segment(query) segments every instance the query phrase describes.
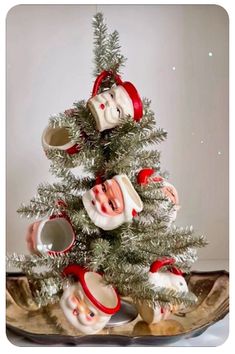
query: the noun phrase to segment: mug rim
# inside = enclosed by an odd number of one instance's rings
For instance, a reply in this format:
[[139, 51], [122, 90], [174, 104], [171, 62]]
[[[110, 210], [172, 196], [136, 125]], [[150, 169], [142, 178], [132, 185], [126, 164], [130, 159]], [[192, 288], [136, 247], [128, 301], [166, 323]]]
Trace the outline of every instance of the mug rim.
[[72, 247], [74, 243], [75, 239], [75, 233], [71, 224], [64, 216], [51, 216], [44, 219], [42, 219], [38, 226], [37, 231], [36, 238], [36, 247], [37, 251], [41, 252], [38, 248], [39, 245], [43, 245], [40, 236], [42, 229], [46, 223], [58, 219], [64, 219], [68, 224], [72, 232], [72, 239], [68, 246], [62, 250], [60, 251], [47, 250], [46, 253], [48, 253], [50, 255], [57, 255], [67, 253]]

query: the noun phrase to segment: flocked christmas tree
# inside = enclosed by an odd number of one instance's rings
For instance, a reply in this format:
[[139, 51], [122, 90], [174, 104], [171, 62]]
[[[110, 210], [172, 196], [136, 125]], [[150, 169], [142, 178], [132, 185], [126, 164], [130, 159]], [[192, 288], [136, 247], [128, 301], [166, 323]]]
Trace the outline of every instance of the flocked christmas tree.
[[[204, 237], [194, 235], [192, 227], [181, 228], [174, 225], [179, 204], [177, 191], [166, 179], [160, 167], [160, 152], [156, 149], [156, 145], [166, 139], [167, 133], [158, 127], [148, 99], [141, 99], [136, 89], [131, 83], [121, 81], [120, 72], [126, 60], [121, 53], [117, 31], [109, 34], [102, 14], [98, 13], [93, 19], [94, 35], [95, 81], [91, 98], [87, 102], [83, 100], [74, 104], [73, 108], [50, 118], [48, 126], [43, 133], [42, 140], [44, 150], [51, 163], [51, 173], [59, 179], [57, 183], [39, 185], [36, 195], [27, 206], [23, 204], [18, 211], [23, 216], [38, 219], [28, 228], [27, 243], [32, 255], [23, 255], [13, 254], [8, 256], [8, 263], [21, 269], [28, 277], [35, 300], [40, 307], [60, 301], [65, 314], [70, 322], [80, 330], [86, 333], [93, 333], [103, 327], [105, 323], [99, 328], [88, 331], [74, 322], [74, 313], [78, 317], [80, 303], [84, 298], [94, 307], [98, 302], [98, 312], [109, 316], [119, 310], [120, 296], [129, 296], [137, 306], [142, 317], [148, 322], [153, 322], [166, 317], [168, 313], [193, 304], [197, 299], [188, 289], [181, 272], [188, 272], [192, 264], [197, 258], [196, 249], [205, 245]], [[105, 282], [114, 293], [95, 291], [100, 285], [100, 281]], [[83, 173], [78, 177], [73, 168], [83, 167]], [[76, 294], [85, 287], [85, 294], [81, 300]], [[75, 276], [74, 283], [70, 278], [66, 288], [65, 283], [66, 276]], [[81, 284], [81, 290], [73, 286], [78, 280]], [[70, 298], [71, 306], [64, 304]], [[69, 308], [73, 310], [73, 315], [69, 315]], [[97, 315], [94, 309], [90, 317]], [[115, 292], [117, 298], [111, 298]]]

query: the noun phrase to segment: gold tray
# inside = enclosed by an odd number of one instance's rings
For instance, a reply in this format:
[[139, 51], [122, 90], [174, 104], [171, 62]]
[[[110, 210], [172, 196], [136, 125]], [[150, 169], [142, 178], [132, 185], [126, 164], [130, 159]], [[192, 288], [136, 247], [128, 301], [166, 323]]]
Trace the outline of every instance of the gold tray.
[[97, 334], [93, 335], [85, 335], [80, 333], [69, 324], [65, 318], [60, 308], [59, 304], [50, 305], [43, 308], [39, 309], [33, 300], [26, 276], [8, 273], [6, 281], [6, 298], [7, 302], [6, 319], [8, 329], [29, 339], [40, 344], [58, 344], [58, 343], [82, 345], [97, 344], [110, 345], [127, 345], [131, 344], [154, 345], [161, 345], [174, 342], [183, 338], [188, 338], [200, 335], [210, 326], [226, 316], [229, 310], [229, 273], [223, 270], [219, 271], [203, 272], [194, 271], [185, 277], [190, 289], [198, 296], [198, 301], [196, 305], [187, 309], [183, 312], [173, 315], [169, 319], [153, 325], [148, 325], [141, 320], [140, 316], [131, 322], [120, 326], [112, 327], [107, 327]]

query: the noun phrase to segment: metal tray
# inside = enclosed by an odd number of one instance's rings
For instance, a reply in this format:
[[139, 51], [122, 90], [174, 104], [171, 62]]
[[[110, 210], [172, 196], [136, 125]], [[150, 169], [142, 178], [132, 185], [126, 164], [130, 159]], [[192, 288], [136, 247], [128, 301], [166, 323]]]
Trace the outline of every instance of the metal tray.
[[148, 325], [138, 316], [132, 321], [119, 326], [107, 327], [97, 334], [93, 335], [85, 335], [80, 333], [69, 324], [65, 318], [58, 304], [50, 305], [43, 308], [39, 309], [33, 300], [27, 279], [25, 276], [8, 272], [6, 280], [6, 297], [7, 303], [6, 318], [7, 328], [16, 333], [39, 344], [43, 344], [88, 345], [144, 345], [166, 345], [181, 339], [194, 337], [200, 335], [210, 326], [225, 317], [229, 310], [229, 273], [223, 270], [217, 270], [219, 271], [205, 272], [194, 271], [185, 277], [189, 287], [198, 297], [198, 301], [196, 305], [187, 309], [183, 312], [171, 316], [171, 318], [153, 325]]

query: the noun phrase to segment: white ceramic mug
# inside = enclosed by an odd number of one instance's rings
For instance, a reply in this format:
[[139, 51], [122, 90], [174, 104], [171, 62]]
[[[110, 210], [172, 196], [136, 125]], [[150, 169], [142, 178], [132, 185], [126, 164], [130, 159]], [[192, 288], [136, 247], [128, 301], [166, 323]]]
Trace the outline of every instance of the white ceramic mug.
[[34, 253], [40, 253], [59, 254], [68, 252], [72, 247], [74, 243], [75, 239], [75, 234], [71, 224], [68, 219], [63, 216], [52, 216], [43, 219], [39, 221], [35, 222], [29, 226], [26, 238], [27, 245], [29, 250]]
[[69, 154], [71, 155], [76, 153], [80, 150], [79, 146], [75, 142], [70, 139], [68, 129], [65, 127], [58, 127], [54, 128], [50, 126], [47, 126], [44, 130], [42, 136], [42, 145], [45, 152], [45, 154], [48, 150], [52, 150], [57, 149], [65, 151]]
[[[172, 266], [175, 261], [173, 258], [164, 258], [164, 259], [153, 262], [150, 268], [149, 277], [149, 283], [154, 287], [159, 288], [157, 287], [163, 288], [170, 289], [181, 292], [188, 292], [188, 287], [186, 282], [183, 276], [181, 271], [176, 267]], [[180, 309], [182, 307], [179, 305], [174, 305], [169, 303], [167, 307], [163, 307], [157, 306], [154, 308], [149, 305], [147, 301], [140, 301], [136, 303], [136, 305], [139, 313], [145, 322], [149, 324], [156, 323], [162, 320], [168, 319], [170, 315]], [[168, 265], [172, 268], [168, 271], [162, 272], [158, 272], [160, 268]]]
[[[138, 93], [135, 87], [132, 83], [128, 82], [123, 82], [120, 77], [120, 76], [110, 71], [103, 71], [96, 79], [94, 85], [92, 95], [88, 102], [88, 106], [92, 114], [96, 121], [97, 129], [100, 131], [113, 128], [120, 124], [120, 119], [128, 116], [132, 117], [135, 121], [139, 121], [143, 115], [143, 109], [142, 102]], [[116, 83], [113, 87], [98, 94], [98, 92], [103, 81], [110, 76], [112, 76]]]
[[103, 329], [108, 322], [111, 316], [120, 309], [120, 297], [112, 286], [104, 283], [102, 275], [85, 269], [80, 266], [75, 264], [76, 265], [70, 265], [62, 272], [66, 276], [72, 276], [76, 278], [76, 283], [66, 286], [60, 301], [60, 305], [68, 322], [81, 332], [87, 334], [93, 334], [98, 332]]

